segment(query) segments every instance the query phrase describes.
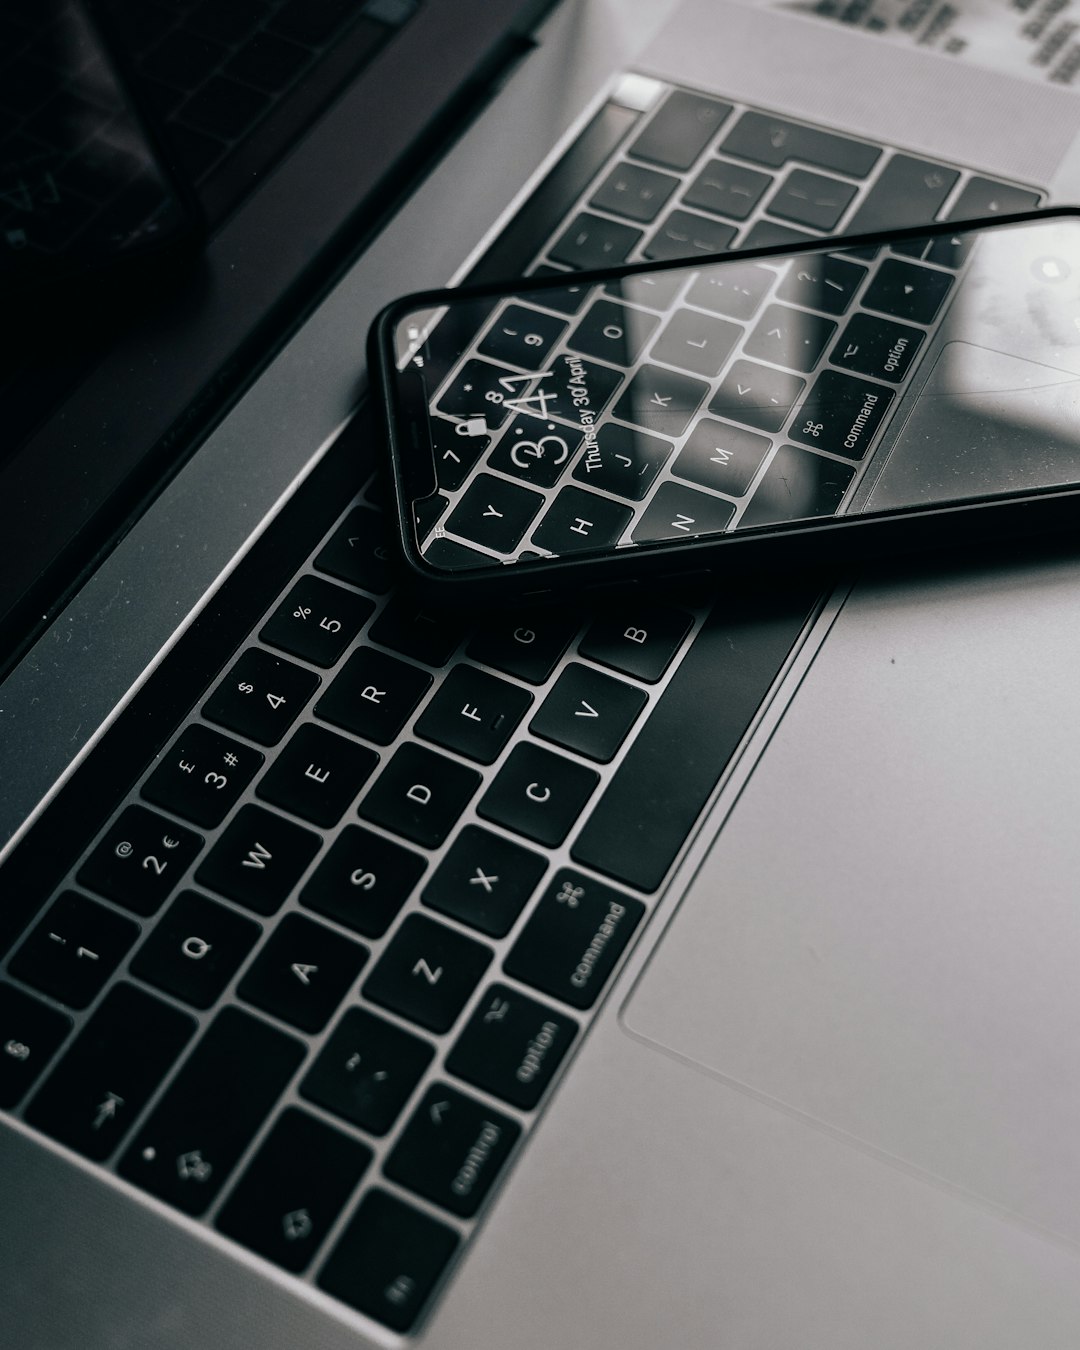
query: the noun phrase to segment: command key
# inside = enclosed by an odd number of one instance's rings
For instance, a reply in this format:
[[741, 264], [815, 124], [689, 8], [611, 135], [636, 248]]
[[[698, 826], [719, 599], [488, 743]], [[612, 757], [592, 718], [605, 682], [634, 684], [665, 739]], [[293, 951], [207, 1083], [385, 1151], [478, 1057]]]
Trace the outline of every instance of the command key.
[[556, 874], [505, 961], [506, 973], [581, 1010], [593, 1006], [644, 912], [645, 904], [568, 868]]

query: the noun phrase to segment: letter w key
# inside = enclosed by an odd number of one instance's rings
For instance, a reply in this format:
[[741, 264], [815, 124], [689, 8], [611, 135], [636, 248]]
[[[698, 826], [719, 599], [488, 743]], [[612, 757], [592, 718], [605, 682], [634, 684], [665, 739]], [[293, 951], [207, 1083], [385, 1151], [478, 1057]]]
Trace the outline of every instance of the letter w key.
[[[197, 870], [195, 880], [260, 914], [268, 915], [276, 912], [319, 848], [321, 841], [318, 835], [260, 806], [244, 805]], [[272, 849], [262, 841], [273, 840]]]

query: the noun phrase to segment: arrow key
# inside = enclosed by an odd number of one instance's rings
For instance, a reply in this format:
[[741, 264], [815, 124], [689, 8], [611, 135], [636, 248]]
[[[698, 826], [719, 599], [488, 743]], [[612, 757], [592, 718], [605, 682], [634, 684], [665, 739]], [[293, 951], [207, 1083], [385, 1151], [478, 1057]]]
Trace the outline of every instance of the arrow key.
[[254, 963], [239, 985], [238, 991], [241, 998], [305, 1031], [320, 1031], [356, 979], [367, 958], [367, 949], [302, 915], [292, 913], [284, 917], [266, 942]]
[[890, 258], [884, 261], [867, 289], [862, 302], [866, 308], [898, 318], [922, 324], [929, 324], [935, 319], [955, 279], [945, 272]]

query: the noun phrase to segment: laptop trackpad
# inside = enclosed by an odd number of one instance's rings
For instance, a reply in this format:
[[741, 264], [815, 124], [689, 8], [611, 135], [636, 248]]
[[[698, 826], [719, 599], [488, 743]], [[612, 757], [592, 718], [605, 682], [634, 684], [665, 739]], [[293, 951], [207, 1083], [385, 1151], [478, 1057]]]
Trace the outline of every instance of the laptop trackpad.
[[[815, 757], [815, 726], [836, 727], [833, 704], [864, 680], [858, 651], [831, 637], [818, 661], [828, 667], [795, 702], [811, 711], [783, 724], [623, 1008], [622, 1023], [632, 1035], [731, 1084], [1066, 1239], [1080, 1244], [1080, 861], [1073, 793], [1062, 794], [1060, 778], [1031, 772], [1014, 741], [1028, 737], [1034, 764], [1054, 764], [1071, 781], [1075, 737], [1059, 724], [1049, 726], [1038, 698], [1026, 708], [1010, 686], [1007, 647], [1033, 640], [1032, 596], [1018, 595], [1015, 628], [1000, 633], [1003, 661], [970, 675], [975, 684], [999, 682], [1015, 726], [977, 727], [965, 715], [963, 682], [942, 688], [940, 645], [963, 652], [963, 624], [923, 622], [933, 605], [912, 608], [911, 632], [898, 635], [896, 669], [914, 668], [888, 688], [910, 741], [898, 760], [898, 729], [870, 705], [849, 744], [833, 742]], [[907, 721], [907, 689], [917, 712]], [[937, 689], [920, 679], [937, 671]]]

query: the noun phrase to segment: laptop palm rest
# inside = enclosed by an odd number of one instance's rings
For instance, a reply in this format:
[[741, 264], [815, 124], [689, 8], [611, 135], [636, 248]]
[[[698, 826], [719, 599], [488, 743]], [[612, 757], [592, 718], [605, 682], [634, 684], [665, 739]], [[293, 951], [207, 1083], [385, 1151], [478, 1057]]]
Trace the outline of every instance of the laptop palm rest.
[[1080, 761], [1080, 724], [1054, 718], [1071, 700], [1080, 642], [1061, 617], [1078, 581], [1074, 564], [1044, 562], [1027, 573], [999, 571], [892, 589], [865, 585], [854, 592], [623, 1009], [623, 1026], [637, 1038], [788, 1112], [1074, 1244], [1080, 1240], [1080, 839], [1075, 817]]

